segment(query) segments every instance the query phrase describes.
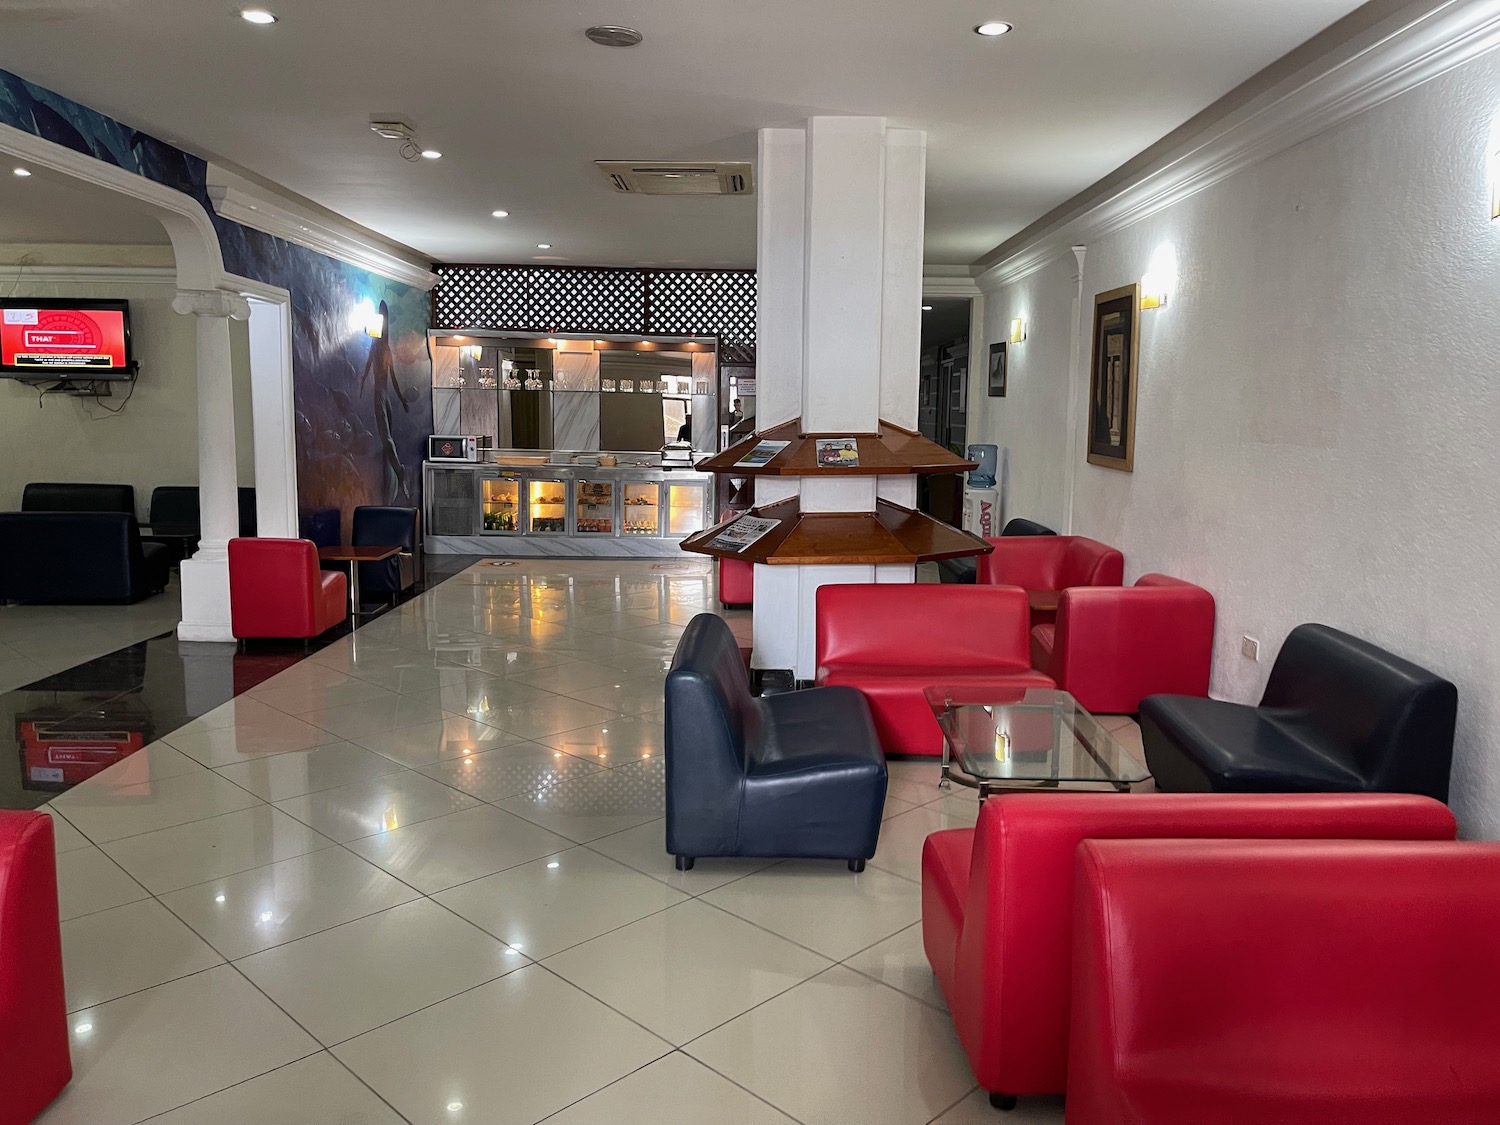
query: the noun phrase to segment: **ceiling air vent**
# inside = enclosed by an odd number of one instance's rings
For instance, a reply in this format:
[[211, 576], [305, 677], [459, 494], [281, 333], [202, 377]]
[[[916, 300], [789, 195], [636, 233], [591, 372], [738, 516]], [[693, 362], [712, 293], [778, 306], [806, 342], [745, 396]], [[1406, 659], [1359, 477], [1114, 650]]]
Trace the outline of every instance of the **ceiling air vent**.
[[749, 162], [656, 162], [596, 161], [597, 165], [608, 178], [616, 192], [632, 194], [674, 196], [729, 195], [753, 195], [752, 167]]

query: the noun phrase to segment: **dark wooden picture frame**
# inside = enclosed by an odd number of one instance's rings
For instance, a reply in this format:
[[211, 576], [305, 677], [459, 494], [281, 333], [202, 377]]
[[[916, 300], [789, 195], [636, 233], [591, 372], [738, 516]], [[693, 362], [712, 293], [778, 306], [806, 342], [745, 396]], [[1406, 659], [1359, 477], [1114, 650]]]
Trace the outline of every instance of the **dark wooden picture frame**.
[[1087, 440], [1087, 463], [1127, 472], [1133, 471], [1139, 343], [1139, 284], [1133, 284], [1096, 295], [1095, 299]]
[[988, 397], [1005, 397], [1007, 387], [1007, 345], [1004, 341], [991, 343], [989, 351], [988, 384]]

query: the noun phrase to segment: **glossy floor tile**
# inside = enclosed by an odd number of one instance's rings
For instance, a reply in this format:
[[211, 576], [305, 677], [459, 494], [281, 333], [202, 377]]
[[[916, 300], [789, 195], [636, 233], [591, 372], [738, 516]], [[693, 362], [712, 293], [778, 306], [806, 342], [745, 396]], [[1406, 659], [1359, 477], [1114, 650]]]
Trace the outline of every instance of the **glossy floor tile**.
[[681, 1045], [831, 966], [831, 961], [776, 935], [699, 901], [686, 901], [544, 960], [546, 967], [672, 1043]]
[[426, 894], [433, 894], [570, 847], [568, 840], [498, 808], [480, 806], [349, 842], [349, 849]]
[[546, 1119], [546, 1125], [621, 1125], [625, 1123], [723, 1123], [727, 1125], [796, 1125], [793, 1119], [679, 1051], [669, 1055], [629, 1075]]
[[686, 900], [687, 896], [586, 848], [574, 847], [438, 893], [436, 901], [533, 958], [544, 958]]
[[98, 1125], [141, 1121], [316, 1052], [319, 1044], [231, 966], [221, 966], [71, 1014], [71, 1050], [74, 1080], [38, 1120], [39, 1125]]
[[333, 1054], [415, 1125], [530, 1125], [670, 1052], [670, 1045], [539, 966], [533, 964], [333, 1048]]
[[235, 966], [294, 1019], [326, 1045], [336, 1044], [512, 971], [528, 962], [517, 952], [425, 898], [404, 904], [239, 960]]
[[[692, 872], [677, 872], [664, 846], [663, 676], [681, 626], [714, 599], [710, 562], [616, 563], [542, 559], [501, 567], [449, 563], [452, 577], [304, 658], [264, 660], [205, 706], [173, 701], [144, 749], [61, 794], [24, 789], [25, 801], [53, 812], [77, 1080], [43, 1121], [133, 1125], [148, 1118], [174, 1125], [460, 1125], [464, 1122], [645, 1125], [865, 1123], [971, 1125], [999, 1118], [978, 1094], [921, 950], [919, 864], [927, 832], [972, 824], [980, 807], [972, 791], [936, 789], [937, 761], [896, 761], [878, 855], [858, 877], [841, 862], [700, 858]], [[1062, 1121], [1056, 1100], [1022, 1101], [1015, 1125]], [[81, 676], [71, 707], [93, 706], [101, 691]], [[139, 653], [95, 667], [136, 677]], [[11, 694], [4, 722], [37, 703]], [[749, 613], [728, 615], [743, 634]]]
[[686, 1052], [807, 1125], [925, 1125], [965, 1096], [975, 1086], [948, 1015], [845, 967], [837, 966], [809, 982], [772, 999], [690, 1044]]
[[151, 1125], [356, 1125], [406, 1125], [403, 1119], [331, 1055], [320, 1052], [151, 1119]]

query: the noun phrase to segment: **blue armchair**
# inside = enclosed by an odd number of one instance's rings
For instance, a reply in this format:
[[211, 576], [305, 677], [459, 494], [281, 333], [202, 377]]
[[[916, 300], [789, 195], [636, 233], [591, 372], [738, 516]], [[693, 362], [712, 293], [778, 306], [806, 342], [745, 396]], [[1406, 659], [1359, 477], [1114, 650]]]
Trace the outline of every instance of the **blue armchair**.
[[868, 705], [858, 690], [841, 687], [816, 688], [757, 699], [751, 696], [744, 662], [727, 622], [713, 614], [699, 614], [681, 636], [666, 682], [666, 847], [680, 870], [689, 870], [699, 856], [843, 858], [856, 873], [875, 854], [887, 785], [887, 770]]
[[352, 513], [351, 546], [400, 546], [401, 554], [380, 562], [358, 563], [361, 594], [378, 594], [393, 597], [410, 588], [417, 580], [417, 563], [421, 550], [420, 513], [417, 508], [367, 505], [356, 507]]

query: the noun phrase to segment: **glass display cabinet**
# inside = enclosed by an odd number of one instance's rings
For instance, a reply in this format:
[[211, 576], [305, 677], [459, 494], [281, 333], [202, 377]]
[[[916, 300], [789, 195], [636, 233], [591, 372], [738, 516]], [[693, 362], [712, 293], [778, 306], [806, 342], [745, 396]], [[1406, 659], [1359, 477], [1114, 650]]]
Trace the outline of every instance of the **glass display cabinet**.
[[484, 532], [513, 533], [523, 530], [520, 525], [521, 513], [519, 500], [521, 483], [518, 479], [485, 479], [482, 485], [482, 527]]
[[622, 529], [625, 535], [655, 536], [660, 534], [659, 508], [660, 498], [660, 485], [656, 482], [627, 482], [623, 484], [623, 509]]
[[702, 483], [682, 483], [668, 482], [665, 486], [667, 509], [667, 534], [674, 537], [686, 536], [701, 530], [706, 526], [707, 487]]
[[527, 482], [529, 521], [529, 531], [534, 534], [565, 534], [567, 530], [567, 483], [560, 479], [532, 479]]
[[616, 528], [614, 504], [615, 486], [613, 481], [579, 480], [575, 486], [575, 534], [614, 535]]

